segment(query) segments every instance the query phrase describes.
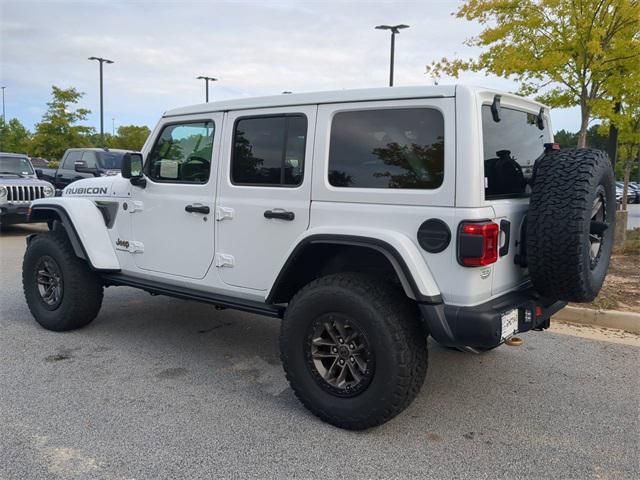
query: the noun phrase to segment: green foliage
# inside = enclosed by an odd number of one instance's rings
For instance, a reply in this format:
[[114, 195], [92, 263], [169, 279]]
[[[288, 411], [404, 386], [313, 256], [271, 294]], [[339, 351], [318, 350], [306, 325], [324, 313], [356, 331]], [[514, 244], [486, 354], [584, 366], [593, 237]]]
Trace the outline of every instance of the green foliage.
[[58, 161], [50, 161], [48, 165], [48, 168], [53, 169], [58, 169], [60, 165], [60, 162]]
[[0, 151], [4, 152], [19, 153], [29, 153], [31, 145], [31, 133], [22, 125], [18, 119], [14, 118], [5, 123], [3, 118], [0, 115]]
[[140, 151], [150, 133], [150, 129], [146, 126], [141, 126], [129, 125], [127, 126], [120, 126], [117, 131], [117, 136], [113, 138], [112, 148], [118, 148], [136, 151]]
[[51, 159], [60, 159], [68, 147], [90, 147], [91, 143], [86, 135], [92, 133], [93, 128], [79, 125], [76, 123], [85, 120], [90, 111], [83, 108], [74, 108], [84, 94], [74, 88], [62, 89], [52, 85], [52, 100], [47, 103], [48, 109], [44, 115], [41, 122], [36, 125], [36, 129], [33, 139], [32, 154]]
[[467, 41], [468, 46], [482, 47], [483, 51], [477, 59], [462, 60], [445, 58], [428, 66], [426, 72], [436, 77], [445, 74], [457, 77], [462, 70], [483, 71], [516, 80], [521, 86], [520, 93], [527, 95], [539, 95], [539, 99], [553, 107], [581, 106], [581, 125], [578, 145], [585, 146], [587, 128], [596, 108], [602, 116], [605, 109], [596, 106], [604, 100], [611, 106], [622, 84], [634, 85], [629, 72], [640, 69], [640, 2], [633, 0], [467, 0], [455, 14], [460, 18], [479, 22], [484, 28], [478, 36]]

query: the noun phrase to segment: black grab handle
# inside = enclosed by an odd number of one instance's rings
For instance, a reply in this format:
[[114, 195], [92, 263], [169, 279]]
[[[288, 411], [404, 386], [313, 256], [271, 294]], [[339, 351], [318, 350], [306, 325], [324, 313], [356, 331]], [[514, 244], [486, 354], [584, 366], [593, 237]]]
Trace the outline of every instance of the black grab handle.
[[294, 220], [295, 216], [294, 212], [286, 211], [276, 211], [268, 210], [264, 212], [264, 217], [268, 219], [275, 219], [273, 218], [290, 221]]
[[188, 205], [184, 208], [186, 212], [195, 213], [209, 214], [211, 209], [207, 206], [197, 205]]

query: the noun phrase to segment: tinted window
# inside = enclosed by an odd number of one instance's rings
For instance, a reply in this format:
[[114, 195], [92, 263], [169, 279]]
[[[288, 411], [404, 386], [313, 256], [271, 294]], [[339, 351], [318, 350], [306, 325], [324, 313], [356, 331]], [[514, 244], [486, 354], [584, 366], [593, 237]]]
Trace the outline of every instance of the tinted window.
[[107, 169], [113, 169], [118, 170], [121, 168], [122, 160], [124, 153], [120, 152], [101, 152], [99, 156], [99, 162], [102, 168]]
[[289, 115], [238, 119], [236, 123], [234, 135], [234, 148], [231, 172], [232, 182], [236, 184], [281, 186], [282, 185], [298, 185], [302, 183], [306, 142], [307, 118], [301, 115]]
[[550, 136], [546, 120], [541, 130], [538, 126], [537, 115], [504, 107], [500, 108], [500, 122], [493, 121], [490, 105], [483, 105], [482, 110], [483, 140], [485, 180], [485, 198], [505, 198], [529, 194], [534, 162], [544, 153], [544, 144], [550, 142]]
[[69, 151], [66, 157], [62, 166], [63, 169], [70, 170], [75, 170], [75, 162], [82, 160], [82, 151], [79, 150]]
[[92, 151], [85, 151], [82, 155], [81, 160], [85, 162], [86, 169], [87, 168], [97, 168], [96, 152]]
[[0, 156], [0, 172], [20, 174], [33, 174], [34, 172], [28, 159], [24, 157]]
[[165, 126], [150, 152], [145, 165], [146, 174], [154, 180], [163, 181], [206, 183], [209, 178], [214, 132], [214, 123], [209, 121], [169, 125]]
[[337, 187], [412, 189], [431, 189], [439, 187], [442, 183], [444, 172], [444, 121], [441, 113], [434, 109], [420, 108], [368, 110], [337, 113], [334, 117], [331, 128], [329, 160], [329, 183]]

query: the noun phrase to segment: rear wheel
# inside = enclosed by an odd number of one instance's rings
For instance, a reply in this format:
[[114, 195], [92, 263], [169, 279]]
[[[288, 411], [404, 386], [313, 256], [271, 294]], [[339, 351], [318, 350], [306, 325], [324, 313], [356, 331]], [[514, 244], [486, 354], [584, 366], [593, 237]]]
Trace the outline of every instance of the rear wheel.
[[36, 321], [47, 330], [64, 331], [80, 328], [91, 322], [97, 315], [101, 306], [103, 295], [103, 285], [99, 278], [89, 267], [87, 263], [77, 257], [63, 232], [51, 232], [34, 237], [29, 243], [23, 261], [23, 290], [29, 308]]
[[295, 295], [289, 304], [283, 320], [280, 339], [281, 358], [289, 381], [296, 395], [308, 409], [323, 420], [341, 428], [360, 430], [379, 425], [391, 419], [407, 407], [418, 393], [426, 375], [427, 363], [427, 345], [416, 308], [397, 286], [382, 282], [363, 274], [345, 273], [323, 277], [312, 282]]

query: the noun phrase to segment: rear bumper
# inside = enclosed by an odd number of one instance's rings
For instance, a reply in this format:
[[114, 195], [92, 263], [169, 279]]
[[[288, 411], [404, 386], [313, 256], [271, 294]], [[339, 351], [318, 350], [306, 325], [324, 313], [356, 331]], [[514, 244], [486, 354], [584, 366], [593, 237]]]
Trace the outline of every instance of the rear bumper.
[[16, 204], [10, 203], [0, 204], [0, 222], [5, 225], [10, 224], [23, 223], [27, 223], [29, 220], [28, 210], [31, 204], [27, 203]]
[[[432, 337], [439, 343], [445, 346], [460, 347], [491, 348], [498, 345], [514, 333], [523, 332], [534, 329], [543, 329], [549, 327], [549, 320], [551, 316], [566, 306], [566, 302], [550, 300], [540, 296], [532, 287], [526, 289], [508, 293], [489, 302], [471, 307], [462, 307], [443, 304], [436, 305], [420, 304], [420, 309], [425, 323]], [[503, 315], [517, 310], [517, 326], [503, 334]]]

